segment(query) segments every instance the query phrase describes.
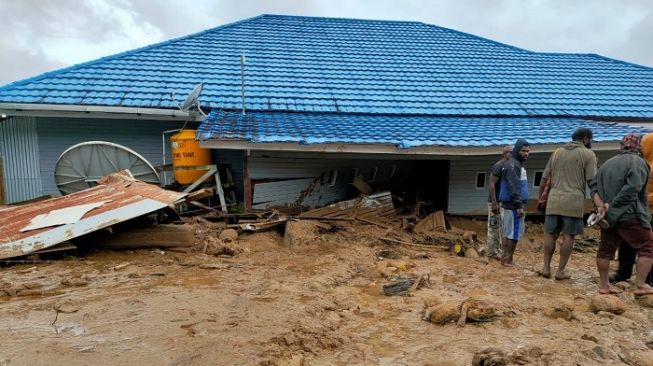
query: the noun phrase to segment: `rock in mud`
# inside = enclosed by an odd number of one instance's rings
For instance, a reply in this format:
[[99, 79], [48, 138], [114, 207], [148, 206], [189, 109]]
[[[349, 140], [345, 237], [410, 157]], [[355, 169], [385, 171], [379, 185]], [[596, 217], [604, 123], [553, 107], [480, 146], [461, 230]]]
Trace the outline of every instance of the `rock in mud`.
[[493, 305], [487, 301], [479, 299], [470, 299], [461, 304], [461, 309], [463, 304], [467, 306], [467, 314], [466, 314], [468, 322], [487, 322], [496, 320], [499, 316], [494, 305]]
[[509, 359], [505, 352], [499, 349], [495, 348], [487, 348], [475, 354], [472, 361], [472, 366], [497, 366], [508, 365]]
[[400, 259], [403, 255], [403, 254], [393, 249], [387, 248], [379, 250], [376, 254], [376, 256], [380, 258], [395, 259]]
[[219, 239], [225, 242], [230, 242], [235, 241], [238, 237], [238, 233], [236, 230], [232, 229], [224, 229], [219, 235]]
[[635, 298], [638, 304], [641, 306], [652, 308], [653, 308], [653, 295], [648, 295], [644, 296], [639, 296]]
[[615, 283], [615, 287], [617, 287], [625, 291], [629, 290], [632, 287], [630, 283], [626, 281], [623, 281]]
[[427, 319], [432, 323], [440, 325], [443, 325], [450, 322], [456, 322], [460, 317], [460, 312], [458, 304], [449, 302], [437, 305], [427, 309], [428, 316]]
[[563, 319], [569, 321], [573, 320], [575, 318], [574, 314], [573, 307], [567, 304], [561, 304], [555, 306], [546, 313], [547, 316], [553, 319]]
[[625, 312], [626, 308], [626, 304], [622, 300], [615, 296], [609, 295], [596, 295], [590, 299], [590, 310], [594, 313], [598, 313], [602, 311], [611, 313], [616, 314], [621, 314]]

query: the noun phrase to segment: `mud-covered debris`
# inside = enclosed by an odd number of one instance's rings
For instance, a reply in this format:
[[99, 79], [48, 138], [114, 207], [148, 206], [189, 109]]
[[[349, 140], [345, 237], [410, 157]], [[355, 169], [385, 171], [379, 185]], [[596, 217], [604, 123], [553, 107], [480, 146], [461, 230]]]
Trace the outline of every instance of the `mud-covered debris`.
[[635, 297], [637, 303], [642, 306], [646, 307], [653, 308], [653, 295], [647, 295], [643, 296], [639, 296]]
[[596, 251], [598, 248], [599, 240], [596, 238], [582, 238], [580, 239], [576, 239], [574, 242], [573, 246], [573, 250], [579, 252], [589, 252]]
[[130, 265], [129, 261], [124, 263], [122, 263], [113, 267], [113, 270], [116, 271], [120, 270]]
[[547, 316], [553, 319], [563, 319], [569, 321], [573, 320], [575, 317], [574, 313], [573, 306], [569, 304], [558, 304], [553, 307], [546, 312]]
[[389, 248], [385, 248], [378, 251], [377, 250], [376, 256], [379, 258], [396, 259], [400, 259], [403, 255], [402, 253], [396, 250]]
[[616, 283], [615, 282], [614, 286], [621, 289], [625, 291], [629, 290], [632, 286], [629, 282], [625, 281], [621, 281]]
[[408, 294], [409, 290], [415, 282], [415, 279], [407, 278], [401, 278], [383, 286], [383, 291], [384, 295], [389, 296], [394, 296], [398, 295], [402, 296]]
[[461, 310], [464, 304], [467, 308], [467, 321], [478, 322], [489, 322], [497, 319], [501, 316], [497, 311], [494, 305], [489, 302], [485, 300], [479, 299], [470, 299], [465, 301], [461, 304], [460, 308]]
[[453, 322], [457, 322], [460, 317], [460, 310], [458, 304], [453, 302], [445, 302], [426, 309], [426, 319], [430, 322], [438, 325], [442, 325]]
[[581, 337], [581, 339], [590, 341], [596, 343], [600, 342], [599, 341], [597, 338], [591, 335], [585, 334], [584, 333]]
[[625, 312], [626, 308], [626, 304], [619, 298], [615, 296], [609, 295], [596, 295], [591, 298], [589, 308], [593, 313], [597, 313], [602, 311], [614, 314], [621, 314]]
[[225, 229], [220, 233], [218, 238], [223, 241], [226, 242], [230, 242], [235, 241], [238, 237], [238, 232], [234, 229]]
[[483, 350], [476, 353], [473, 358], [472, 363], [473, 366], [497, 366], [508, 365], [509, 360], [507, 354], [503, 351], [497, 348], [487, 348]]

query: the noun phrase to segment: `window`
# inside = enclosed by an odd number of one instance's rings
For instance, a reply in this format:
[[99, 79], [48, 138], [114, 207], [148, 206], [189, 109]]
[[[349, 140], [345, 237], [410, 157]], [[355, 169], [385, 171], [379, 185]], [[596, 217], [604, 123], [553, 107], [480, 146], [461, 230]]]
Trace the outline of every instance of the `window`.
[[336, 168], [329, 173], [328, 186], [328, 187], [332, 187], [335, 186], [337, 178], [338, 172], [338, 171]]
[[534, 173], [533, 186], [534, 187], [538, 187], [540, 186], [543, 175], [543, 171], [537, 171]]
[[374, 182], [376, 178], [378, 171], [378, 167], [375, 167], [370, 170], [370, 171], [368, 179], [368, 182]]
[[484, 172], [477, 172], [476, 175], [476, 189], [482, 189], [486, 188], [486, 173]]

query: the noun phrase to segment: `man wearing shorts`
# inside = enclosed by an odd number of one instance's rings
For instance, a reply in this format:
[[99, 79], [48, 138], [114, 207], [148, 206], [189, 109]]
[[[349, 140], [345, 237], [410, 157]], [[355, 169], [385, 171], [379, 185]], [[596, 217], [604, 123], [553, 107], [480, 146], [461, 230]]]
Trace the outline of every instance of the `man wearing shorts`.
[[593, 199], [599, 215], [604, 215], [609, 227], [601, 230], [601, 239], [597, 256], [597, 267], [600, 277], [599, 293], [604, 294], [618, 293], [622, 291], [609, 283], [609, 263], [613, 258], [622, 240], [637, 251], [635, 288], [633, 292], [636, 296], [653, 294], [653, 288], [645, 282], [646, 277], [650, 270], [653, 263], [653, 234], [650, 223], [651, 217], [647, 203], [646, 185], [649, 178], [649, 168], [647, 163], [640, 155], [641, 136], [635, 134], [631, 134], [624, 137], [621, 142], [621, 153], [605, 162], [598, 170], [597, 174], [591, 185]]
[[504, 170], [502, 176], [499, 199], [504, 210], [503, 223], [503, 255], [501, 258], [501, 264], [510, 267], [514, 267], [513, 256], [516, 248], [517, 242], [523, 238], [525, 225], [525, 213], [524, 206], [528, 199], [528, 189], [527, 174], [523, 164], [528, 158], [530, 151], [530, 145], [525, 139], [518, 139], [514, 145], [511, 158], [504, 165]]
[[551, 260], [555, 250], [557, 238], [562, 234], [562, 242], [560, 248], [560, 258], [557, 270], [554, 278], [559, 281], [572, 278], [565, 270], [573, 249], [574, 237], [583, 232], [583, 225], [584, 205], [586, 194], [586, 186], [596, 174], [597, 162], [595, 154], [590, 150], [593, 137], [592, 131], [587, 128], [579, 128], [572, 135], [572, 141], [553, 152], [544, 170], [540, 187], [540, 195], [544, 188], [546, 179], [551, 176], [551, 181], [546, 208], [544, 228], [545, 234], [544, 245], [543, 268], [538, 274], [548, 279], [551, 275]]

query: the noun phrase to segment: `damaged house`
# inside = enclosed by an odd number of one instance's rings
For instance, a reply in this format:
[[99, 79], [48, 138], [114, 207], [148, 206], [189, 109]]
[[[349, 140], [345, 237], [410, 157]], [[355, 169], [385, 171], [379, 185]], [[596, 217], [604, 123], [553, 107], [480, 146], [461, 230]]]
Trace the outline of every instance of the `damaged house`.
[[[59, 195], [54, 176], [54, 164], [67, 147], [81, 142], [99, 140], [125, 145], [156, 167], [170, 161], [169, 133], [182, 127], [197, 129], [196, 137], [204, 149], [211, 149], [213, 162], [230, 167], [237, 200], [249, 208], [281, 206], [320, 206], [357, 195], [356, 181], [367, 183], [374, 190], [389, 190], [406, 202], [419, 201], [454, 214], [486, 213], [487, 185], [490, 166], [500, 157], [501, 148], [521, 137], [530, 140], [533, 152], [527, 166], [533, 196], [537, 190], [546, 160], [553, 149], [570, 140], [571, 133], [581, 125], [595, 130], [595, 150], [601, 163], [617, 152], [619, 139], [626, 133], [639, 132], [653, 120], [653, 69], [596, 55], [533, 52], [442, 27], [416, 22], [263, 15], [194, 34], [18, 81], [0, 88], [0, 113], [7, 115], [0, 124], [0, 203], [8, 204], [45, 195]], [[198, 103], [206, 115], [179, 110], [180, 105], [196, 84], [204, 84]]]

